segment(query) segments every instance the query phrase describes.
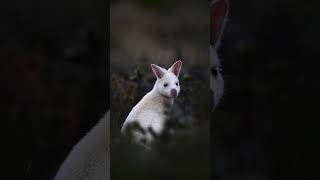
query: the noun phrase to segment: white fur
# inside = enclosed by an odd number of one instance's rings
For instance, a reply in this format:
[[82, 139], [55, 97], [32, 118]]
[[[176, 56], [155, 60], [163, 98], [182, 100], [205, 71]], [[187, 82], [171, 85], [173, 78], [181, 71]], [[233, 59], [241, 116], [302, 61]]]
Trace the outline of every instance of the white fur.
[[53, 180], [105, 180], [110, 179], [110, 162], [109, 131], [110, 127], [109, 125], [110, 119], [110, 115], [109, 110], [105, 115], [91, 131], [83, 138], [80, 141], [72, 150], [71, 152], [60, 167], [58, 172]]
[[212, 95], [213, 97], [213, 107], [216, 108], [219, 102], [222, 97], [224, 89], [224, 81], [221, 73], [221, 69], [220, 60], [217, 55], [215, 48], [212, 46], [210, 46], [211, 53], [210, 58], [210, 65], [211, 71], [215, 71], [216, 71], [217, 74], [215, 75], [212, 74], [212, 72], [210, 74], [210, 88], [213, 93]]
[[[221, 69], [220, 60], [218, 57], [217, 53], [217, 49], [220, 43], [221, 38], [228, 13], [228, 11], [229, 5], [228, 0], [212, 0], [209, 5], [210, 5], [210, 16], [211, 14], [210, 21], [210, 27], [211, 31], [210, 36], [210, 72], [211, 70], [210, 77], [210, 87], [212, 95], [212, 100], [213, 110], [216, 108], [223, 94], [224, 88], [224, 81], [221, 73]], [[220, 22], [222, 23], [214, 25], [216, 24], [213, 22]]]
[[[157, 78], [157, 79], [152, 90], [145, 95], [133, 108], [126, 119], [121, 130], [124, 135], [128, 124], [135, 122], [139, 124], [146, 132], [145, 134], [141, 133], [137, 131], [133, 132], [133, 139], [136, 143], [140, 143], [143, 138], [146, 141], [147, 145], [152, 142], [155, 138], [148, 132], [149, 128], [151, 128], [153, 132], [159, 135], [163, 132], [167, 116], [165, 112], [170, 110], [170, 109], [173, 104], [174, 100], [178, 95], [180, 91], [180, 86], [178, 78], [180, 72], [181, 66], [181, 61], [177, 61], [167, 70], [156, 65], [152, 64], [151, 66], [153, 71]], [[172, 95], [172, 91], [176, 91], [176, 96]]]

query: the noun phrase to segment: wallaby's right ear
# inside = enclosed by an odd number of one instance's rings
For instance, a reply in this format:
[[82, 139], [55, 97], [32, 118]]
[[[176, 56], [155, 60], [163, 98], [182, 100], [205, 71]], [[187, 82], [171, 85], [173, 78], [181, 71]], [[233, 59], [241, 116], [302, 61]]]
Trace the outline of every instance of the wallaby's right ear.
[[158, 79], [161, 79], [166, 71], [166, 69], [162, 68], [161, 67], [154, 64], [151, 64], [151, 67], [154, 73]]
[[218, 46], [221, 34], [222, 34], [224, 25], [225, 24], [225, 20], [228, 13], [229, 5], [228, 0], [211, 0], [210, 3], [210, 44], [214, 46]]
[[182, 61], [178, 60], [180, 61], [177, 61], [167, 70], [172, 72], [178, 77], [179, 76], [182, 64]]

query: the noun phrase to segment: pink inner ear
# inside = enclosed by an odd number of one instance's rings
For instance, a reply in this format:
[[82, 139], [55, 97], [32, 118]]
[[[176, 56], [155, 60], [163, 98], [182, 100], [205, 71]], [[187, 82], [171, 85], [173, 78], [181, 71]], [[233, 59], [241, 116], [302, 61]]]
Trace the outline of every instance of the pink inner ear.
[[161, 71], [156, 65], [152, 64], [151, 65], [151, 66], [155, 74], [158, 78], [161, 78], [161, 73], [162, 75]]
[[180, 72], [182, 62], [180, 61], [179, 61], [175, 63], [173, 67], [173, 70], [172, 70], [175, 75], [178, 76]]

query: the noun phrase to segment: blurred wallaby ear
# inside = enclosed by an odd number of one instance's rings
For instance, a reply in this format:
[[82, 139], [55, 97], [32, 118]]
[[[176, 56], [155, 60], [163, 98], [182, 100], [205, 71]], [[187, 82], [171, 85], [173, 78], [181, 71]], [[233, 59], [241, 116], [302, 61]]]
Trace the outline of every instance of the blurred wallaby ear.
[[210, 1], [210, 44], [214, 46], [218, 46], [220, 38], [220, 37], [222, 34], [226, 18], [228, 14], [229, 5], [228, 0], [214, 0]]
[[166, 71], [167, 70], [163, 68], [154, 64], [151, 64], [151, 67], [154, 73], [158, 79], [161, 79]]
[[182, 61], [178, 60], [180, 61], [177, 61], [167, 70], [172, 72], [177, 76], [179, 76], [182, 64]]

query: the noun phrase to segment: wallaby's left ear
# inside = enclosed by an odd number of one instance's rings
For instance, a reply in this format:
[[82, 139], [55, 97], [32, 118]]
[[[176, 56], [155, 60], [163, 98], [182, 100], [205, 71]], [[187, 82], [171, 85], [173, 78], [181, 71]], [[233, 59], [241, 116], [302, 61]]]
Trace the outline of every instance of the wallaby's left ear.
[[163, 68], [154, 64], [151, 64], [151, 67], [153, 71], [157, 78], [157, 79], [161, 79], [162, 78], [166, 71], [167, 70]]
[[178, 60], [180, 61], [177, 61], [167, 70], [172, 72], [177, 76], [179, 76], [182, 64], [182, 61]]

